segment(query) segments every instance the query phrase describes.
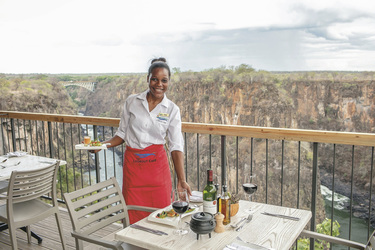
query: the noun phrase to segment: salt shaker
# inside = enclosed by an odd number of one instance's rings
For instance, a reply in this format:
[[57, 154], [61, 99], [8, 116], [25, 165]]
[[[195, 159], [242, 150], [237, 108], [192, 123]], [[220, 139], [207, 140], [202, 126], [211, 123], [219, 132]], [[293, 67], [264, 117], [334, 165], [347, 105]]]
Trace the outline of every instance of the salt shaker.
[[219, 212], [219, 214], [218, 212], [215, 216], [216, 224], [216, 226], [214, 230], [217, 233], [221, 233], [225, 231], [225, 228], [223, 223], [224, 217], [224, 215]]

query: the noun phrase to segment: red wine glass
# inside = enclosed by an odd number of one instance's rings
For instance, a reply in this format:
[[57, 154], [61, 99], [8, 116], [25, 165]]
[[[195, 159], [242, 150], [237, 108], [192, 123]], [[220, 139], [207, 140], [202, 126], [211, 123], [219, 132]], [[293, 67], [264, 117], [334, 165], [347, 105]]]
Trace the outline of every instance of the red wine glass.
[[[248, 196], [249, 196], [249, 201], [251, 202], [252, 195], [257, 191], [256, 176], [257, 175], [247, 175], [244, 177], [244, 181], [242, 185], [243, 189]], [[252, 212], [252, 210], [250, 209], [248, 209], [247, 212]]]
[[182, 214], [186, 212], [188, 210], [189, 206], [189, 197], [186, 189], [180, 190], [175, 189], [173, 193], [174, 194], [173, 196], [174, 198], [172, 202], [172, 207], [174, 211], [178, 214], [179, 214], [178, 229], [174, 231], [174, 234], [180, 235], [184, 235], [188, 233], [188, 231], [187, 229], [183, 229], [181, 225], [181, 218]]

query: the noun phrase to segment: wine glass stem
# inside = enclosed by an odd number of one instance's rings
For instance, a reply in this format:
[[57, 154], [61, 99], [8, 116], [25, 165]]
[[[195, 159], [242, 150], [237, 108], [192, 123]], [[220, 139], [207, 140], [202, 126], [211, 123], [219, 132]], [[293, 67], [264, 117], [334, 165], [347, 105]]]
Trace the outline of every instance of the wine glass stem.
[[182, 232], [181, 219], [181, 214], [179, 214], [179, 228], [180, 232]]

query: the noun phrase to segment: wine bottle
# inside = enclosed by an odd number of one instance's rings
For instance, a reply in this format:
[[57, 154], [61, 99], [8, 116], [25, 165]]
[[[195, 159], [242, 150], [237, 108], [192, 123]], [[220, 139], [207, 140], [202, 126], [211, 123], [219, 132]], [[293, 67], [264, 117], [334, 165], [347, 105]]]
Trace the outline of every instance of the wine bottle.
[[222, 194], [220, 198], [219, 199], [219, 205], [220, 211], [217, 211], [223, 214], [224, 216], [223, 224], [225, 225], [229, 224], [231, 220], [230, 219], [230, 194], [227, 190], [227, 186], [223, 184], [222, 189]]
[[213, 171], [211, 170], [207, 170], [207, 183], [203, 191], [203, 211], [206, 212], [213, 214], [216, 214], [217, 212], [217, 199], [216, 201], [217, 195], [217, 191], [215, 186], [213, 183]]

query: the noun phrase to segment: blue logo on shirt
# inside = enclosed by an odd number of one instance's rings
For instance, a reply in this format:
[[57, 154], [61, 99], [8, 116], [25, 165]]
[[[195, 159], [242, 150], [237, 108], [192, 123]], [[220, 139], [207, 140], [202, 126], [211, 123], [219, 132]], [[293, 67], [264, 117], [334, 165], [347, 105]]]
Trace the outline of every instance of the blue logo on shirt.
[[135, 153], [135, 155], [142, 159], [150, 156], [156, 156], [156, 154], [154, 153], [146, 153], [142, 154], [138, 153]]

